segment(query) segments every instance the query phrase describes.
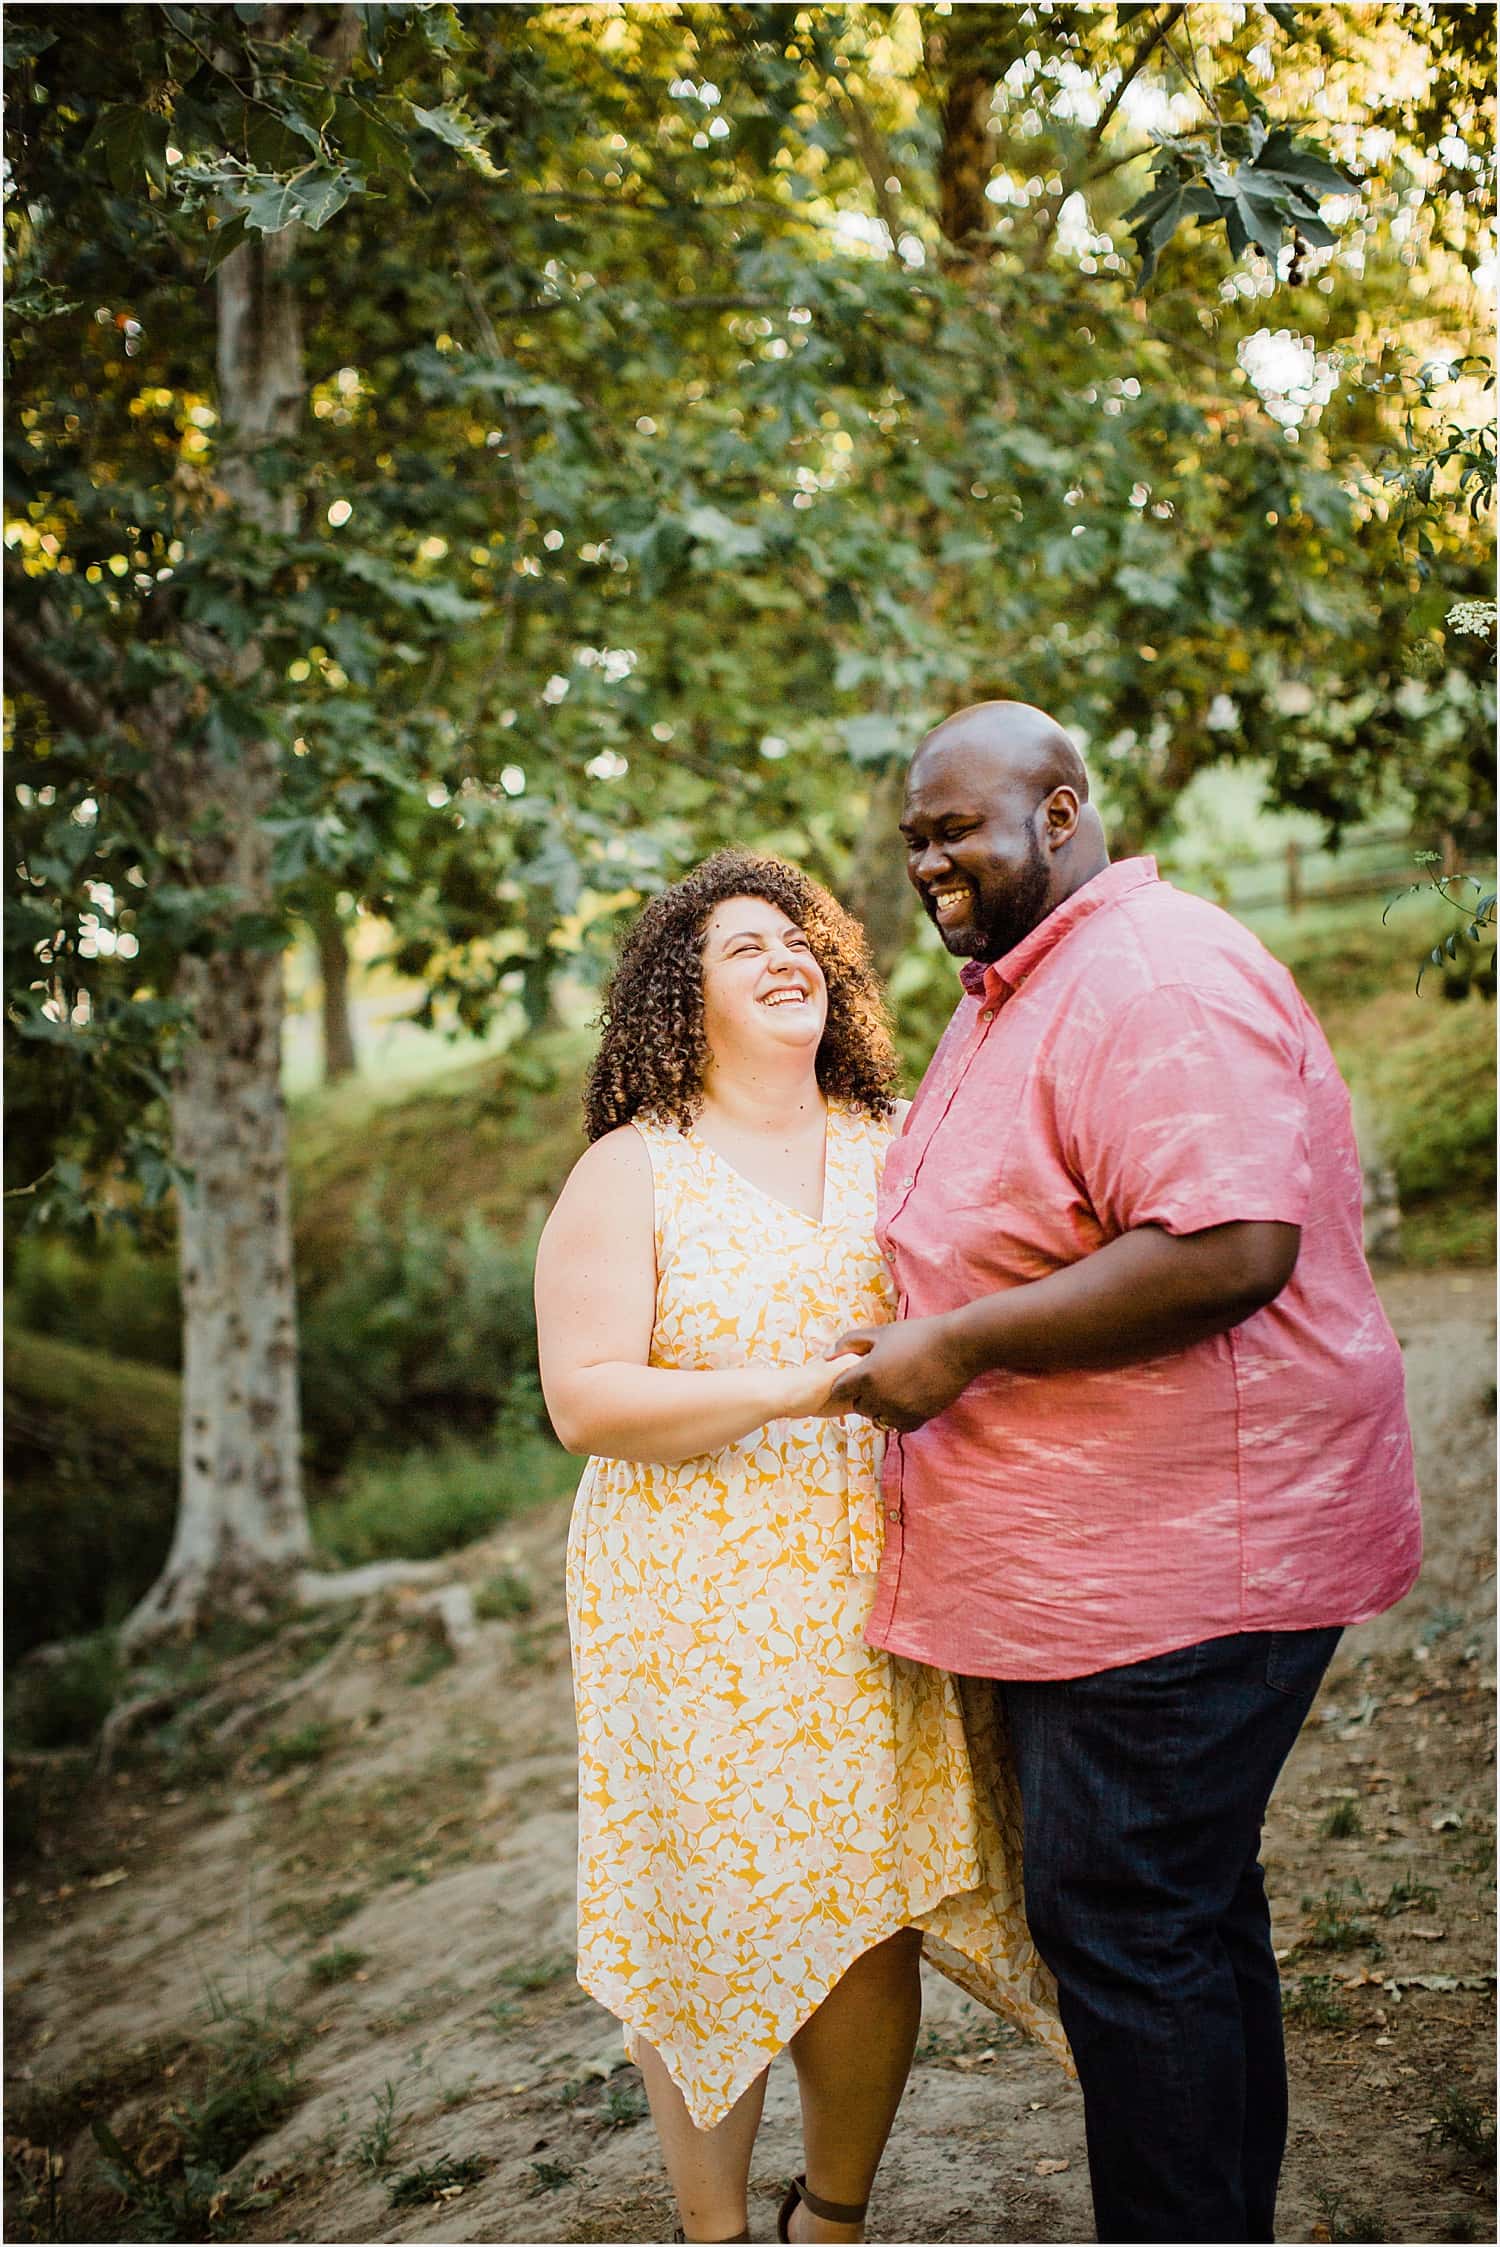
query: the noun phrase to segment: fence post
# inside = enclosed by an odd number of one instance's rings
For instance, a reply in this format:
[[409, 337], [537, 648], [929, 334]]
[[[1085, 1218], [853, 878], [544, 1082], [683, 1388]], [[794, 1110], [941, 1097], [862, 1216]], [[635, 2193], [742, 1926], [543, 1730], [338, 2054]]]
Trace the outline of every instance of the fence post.
[[1293, 916], [1300, 912], [1303, 901], [1301, 850], [1298, 842], [1292, 838], [1286, 846], [1285, 908]]

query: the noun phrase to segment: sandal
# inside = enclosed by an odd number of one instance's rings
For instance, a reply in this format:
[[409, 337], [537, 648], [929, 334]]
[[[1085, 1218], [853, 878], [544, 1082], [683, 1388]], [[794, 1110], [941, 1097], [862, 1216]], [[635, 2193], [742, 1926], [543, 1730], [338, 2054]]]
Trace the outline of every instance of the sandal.
[[862, 2226], [869, 2203], [857, 2205], [835, 2203], [824, 2199], [809, 2189], [804, 2175], [799, 2175], [791, 2181], [778, 2215], [777, 2234], [779, 2242], [790, 2241], [790, 2221], [799, 2202], [807, 2206], [812, 2214], [827, 2222]]
[[[728, 2241], [722, 2243], [722, 2247], [741, 2247], [741, 2243], [748, 2243], [750, 2239], [750, 2232], [746, 2229], [737, 2234], [731, 2235]], [[684, 2242], [686, 2235], [680, 2225], [675, 2228], [673, 2235], [674, 2244]]]

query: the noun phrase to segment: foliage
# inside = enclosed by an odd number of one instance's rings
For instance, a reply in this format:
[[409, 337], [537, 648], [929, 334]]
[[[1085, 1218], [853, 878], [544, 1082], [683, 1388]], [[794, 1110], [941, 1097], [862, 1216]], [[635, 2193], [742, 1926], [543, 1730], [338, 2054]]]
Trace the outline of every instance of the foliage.
[[301, 1363], [308, 1406], [307, 1431], [314, 1458], [325, 1470], [340, 1464], [355, 1447], [369, 1451], [475, 1435], [508, 1406], [515, 1426], [537, 1425], [541, 1401], [535, 1387], [536, 1345], [530, 1258], [471, 1216], [456, 1237], [410, 1207], [395, 1227], [379, 1216], [373, 1200], [361, 1210], [347, 1260], [303, 1310]]
[[36, 1663], [18, 1672], [7, 1694], [7, 1728], [13, 1744], [47, 1752], [94, 1743], [119, 1693], [124, 1672], [113, 1632], [103, 1632], [68, 1644], [55, 1660]]
[[[1431, 948], [1417, 974], [1416, 989], [1420, 994], [1423, 974], [1430, 965], [1440, 969], [1443, 996], [1457, 1000], [1472, 991], [1492, 1001], [1496, 994], [1496, 893], [1493, 877], [1486, 881], [1472, 875], [1429, 871], [1426, 880], [1410, 885], [1401, 897], [1418, 895], [1439, 900], [1457, 919]], [[1431, 869], [1441, 864], [1436, 853], [1417, 854]]]
[[[1206, 756], [1266, 755], [1277, 796], [1341, 827], [1394, 776], [1429, 836], [1488, 803], [1488, 650], [1443, 619], [1489, 586], [1469, 512], [1485, 505], [1483, 417], [1467, 342], [1482, 235], [1488, 21], [1483, 11], [824, 8], [237, 10], [185, 7], [82, 12], [63, 39], [48, 7], [11, 9], [12, 488], [7, 567], [17, 708], [10, 930], [15, 1103], [10, 1173], [41, 1223], [75, 1215], [122, 1164], [149, 1200], [175, 1184], [152, 1118], [182, 1027], [170, 994], [181, 957], [277, 944], [314, 899], [361, 899], [389, 919], [401, 972], [424, 977], [432, 1017], [475, 1028], [514, 993], [539, 1024], [559, 965], [592, 962], [618, 904], [726, 836], [784, 848], [845, 887], [885, 770], [942, 707], [1000, 689], [1049, 704], [1087, 740], [1129, 838], [1139, 842]], [[285, 528], [223, 507], [237, 442], [216, 406], [207, 274], [235, 241], [287, 237], [305, 315], [311, 411], [257, 462]], [[154, 794], [141, 726], [173, 695], [213, 756], [253, 734], [277, 744], [276, 912], [254, 925], [192, 873]], [[1175, 199], [1145, 230], [1154, 280], [1119, 248], [1145, 191]], [[1279, 338], [1296, 363], [1279, 392], [1263, 362]]]
[[5, 1615], [11, 1659], [44, 1639], [71, 1636], [118, 1622], [165, 1560], [171, 1534], [179, 1437], [179, 1386], [175, 1376], [49, 1337], [27, 1335], [13, 1325], [6, 1338], [7, 1526], [5, 1557]]
[[339, 1496], [313, 1508], [314, 1537], [321, 1551], [332, 1561], [346, 1566], [393, 1558], [435, 1558], [487, 1535], [499, 1524], [535, 1504], [562, 1494], [576, 1478], [577, 1466], [549, 1440], [535, 1435], [509, 1445], [448, 1443], [435, 1448], [387, 1458], [371, 1458], [347, 1470]]

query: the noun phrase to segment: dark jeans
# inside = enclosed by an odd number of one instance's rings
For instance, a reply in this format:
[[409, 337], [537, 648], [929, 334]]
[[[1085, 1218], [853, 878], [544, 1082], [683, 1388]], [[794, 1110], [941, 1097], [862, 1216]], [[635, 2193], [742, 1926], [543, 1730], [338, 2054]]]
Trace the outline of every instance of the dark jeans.
[[1288, 2116], [1280, 1992], [1258, 1851], [1265, 1806], [1341, 1634], [1332, 1629], [1231, 1635], [1074, 1680], [999, 1685], [1025, 1808], [1025, 1899], [1034, 1943], [1058, 1979], [1061, 2013], [1083, 2089], [1097, 2237], [1102, 2241], [1270, 2242]]

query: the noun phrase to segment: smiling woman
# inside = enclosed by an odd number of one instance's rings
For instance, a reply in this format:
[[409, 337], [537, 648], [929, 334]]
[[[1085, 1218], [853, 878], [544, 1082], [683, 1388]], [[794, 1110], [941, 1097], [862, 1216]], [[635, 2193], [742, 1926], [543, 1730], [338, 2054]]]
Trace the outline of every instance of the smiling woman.
[[648, 906], [626, 940], [588, 1093], [589, 1150], [570, 1177], [538, 1249], [537, 1298], [542, 1380], [555, 1427], [569, 1448], [592, 1453], [574, 1512], [567, 1579], [580, 1745], [579, 1980], [620, 2018], [643, 2074], [688, 2239], [745, 2238], [747, 2176], [771, 2058], [789, 2048], [801, 2079], [808, 2165], [782, 2209], [781, 2237], [855, 2239], [916, 2041], [920, 1937], [950, 1946], [936, 1961], [1026, 2025], [1047, 2033], [1047, 1989], [1023, 1930], [1017, 1853], [973, 1776], [956, 1686], [945, 1674], [878, 1655], [863, 1637], [884, 1535], [878, 1431], [827, 1411], [832, 1384], [858, 1361], [830, 1351], [850, 1323], [887, 1321], [895, 1306], [872, 1228], [876, 1177], [895, 1122], [892, 1046], [859, 929], [827, 893], [781, 861], [725, 851]]

